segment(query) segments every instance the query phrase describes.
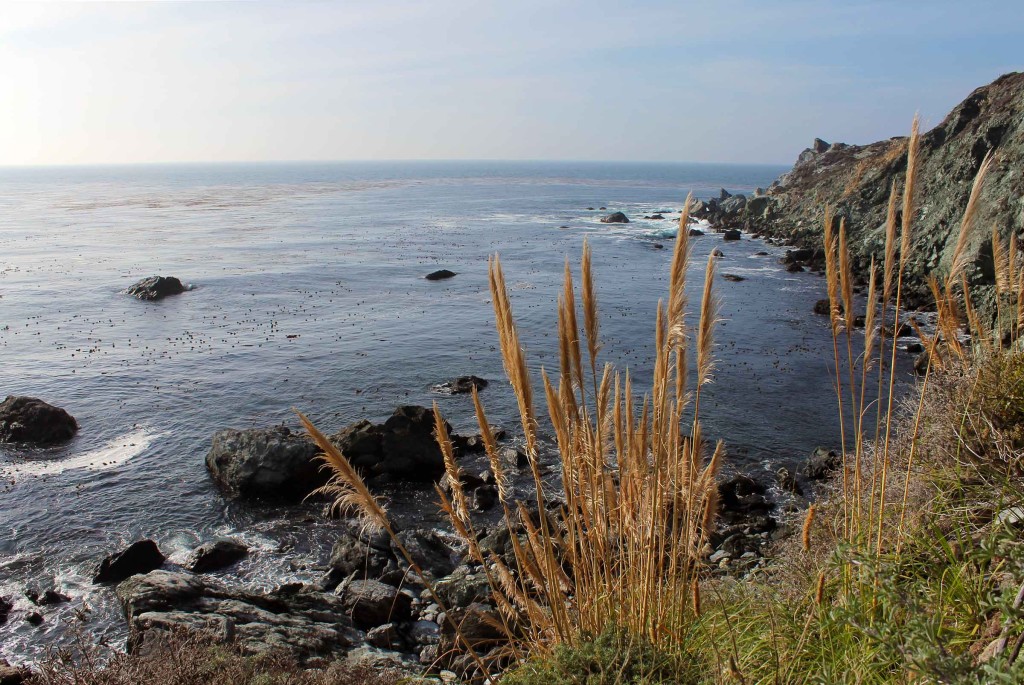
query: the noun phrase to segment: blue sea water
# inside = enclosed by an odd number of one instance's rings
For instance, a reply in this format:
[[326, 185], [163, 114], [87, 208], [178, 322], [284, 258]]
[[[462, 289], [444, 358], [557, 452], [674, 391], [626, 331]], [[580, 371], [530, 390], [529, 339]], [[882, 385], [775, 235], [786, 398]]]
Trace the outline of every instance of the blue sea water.
[[[687, 192], [705, 198], [769, 185], [785, 168], [735, 165], [487, 162], [369, 162], [0, 169], [0, 395], [31, 394], [68, 409], [80, 421], [80, 434], [67, 445], [41, 451], [0, 446], [0, 594], [16, 598], [16, 610], [0, 631], [0, 654], [20, 662], [62, 637], [73, 610], [88, 607], [90, 632], [118, 641], [126, 634], [110, 589], [89, 584], [95, 559], [141, 537], [153, 537], [175, 562], [212, 534], [237, 534], [254, 546], [254, 554], [234, 572], [240, 581], [262, 586], [315, 577], [337, 523], [322, 518], [315, 507], [288, 509], [240, 505], [224, 500], [207, 477], [203, 459], [218, 429], [295, 425], [294, 406], [330, 432], [361, 418], [384, 419], [399, 404], [438, 404], [456, 428], [475, 433], [468, 397], [437, 395], [431, 385], [470, 372], [493, 381], [482, 395], [492, 421], [515, 431], [517, 410], [502, 371], [487, 284], [488, 256], [500, 253], [532, 369], [558, 367], [554, 306], [566, 257], [576, 265], [585, 237], [593, 247], [604, 359], [630, 371], [641, 389], [651, 371], [655, 307], [665, 295], [675, 222]], [[716, 332], [717, 372], [703, 399], [705, 434], [726, 440], [730, 466], [743, 471], [794, 467], [818, 444], [837, 445], [838, 423], [828, 365], [832, 345], [828, 327], [810, 311], [825, 289], [819, 275], [787, 273], [777, 260], [784, 250], [748, 238], [724, 245], [717, 233], [694, 239], [690, 301], [698, 301], [703, 267], [713, 247], [724, 250], [718, 269], [746, 280], [718, 282], [722, 320]], [[176, 275], [193, 289], [157, 303], [143, 303], [120, 293], [135, 280], [154, 274]], [[56, 585], [73, 602], [44, 612], [45, 624], [35, 629], [20, 618], [31, 607], [21, 593], [31, 584]], [[598, 220], [611, 211], [624, 211], [632, 223], [611, 226]], [[422, 276], [443, 267], [459, 274], [449, 281], [429, 282]], [[664, 210], [667, 220], [644, 220], [642, 216]]]

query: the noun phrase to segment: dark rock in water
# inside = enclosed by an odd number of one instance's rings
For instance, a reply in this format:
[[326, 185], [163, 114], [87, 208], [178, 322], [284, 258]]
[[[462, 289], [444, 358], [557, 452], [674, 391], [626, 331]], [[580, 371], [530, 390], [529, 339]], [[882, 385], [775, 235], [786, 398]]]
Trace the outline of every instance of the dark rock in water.
[[382, 456], [383, 427], [364, 419], [354, 423], [333, 435], [329, 436], [329, 440], [342, 452], [357, 469], [367, 471], [381, 460]]
[[0, 685], [21, 685], [27, 681], [31, 675], [30, 669], [12, 666], [4, 659], [0, 657]]
[[754, 253], [756, 257], [757, 256], [767, 256], [769, 253], [765, 251], [759, 251]]
[[453, 277], [457, 275], [456, 273], [446, 269], [443, 269], [432, 272], [424, 277], [427, 280], [431, 280], [431, 281], [448, 279]]
[[728, 229], [723, 232], [723, 240], [728, 241], [736, 241], [741, 239], [742, 235], [741, 231], [737, 229]]
[[914, 342], [908, 343], [905, 347], [905, 351], [912, 354], [919, 354], [925, 351], [924, 345], [920, 342]]
[[853, 319], [853, 326], [856, 328], [861, 328], [865, 327], [866, 323], [866, 315], [855, 315]]
[[[373, 469], [375, 473], [386, 473], [409, 480], [435, 480], [444, 473], [443, 457], [434, 436], [434, 418], [432, 410], [419, 406], [402, 406], [384, 423], [382, 444], [383, 458]], [[451, 426], [446, 424], [446, 430], [451, 434]]]
[[653, 246], [654, 249], [664, 249], [664, 245], [660, 243], [654, 243]]
[[93, 583], [114, 583], [119, 582], [137, 574], [144, 574], [159, 568], [164, 563], [165, 558], [153, 540], [145, 539], [134, 543], [124, 550], [106, 557], [99, 564], [93, 578]]
[[13, 607], [13, 603], [8, 597], [0, 596], [0, 625], [3, 625], [7, 621], [10, 612]]
[[826, 298], [827, 299], [820, 299], [816, 301], [813, 309], [813, 313], [824, 316], [830, 316], [831, 308], [830, 300]]
[[587, 210], [592, 211], [596, 208], [593, 207], [587, 207]]
[[37, 606], [49, 606], [61, 604], [70, 601], [70, 597], [61, 593], [52, 587], [42, 590], [37, 587], [30, 587], [25, 592], [25, 597]]
[[804, 268], [801, 264], [797, 263], [791, 263], [786, 266], [786, 271], [792, 273], [800, 273], [804, 272]]
[[615, 212], [601, 219], [601, 223], [629, 223], [629, 220], [624, 213], [620, 212]]
[[909, 336], [914, 334], [914, 330], [912, 326], [905, 322], [901, 322], [894, 336], [894, 331], [891, 325], [888, 325], [883, 328], [884, 333], [888, 338]]
[[294, 434], [286, 427], [281, 426], [267, 429], [225, 430], [217, 432], [213, 437], [211, 450], [206, 457], [206, 466], [214, 480], [229, 496], [272, 501], [300, 501], [316, 488], [326, 483], [329, 477], [317, 456], [319, 450], [313, 441], [303, 434]]
[[232, 538], [220, 537], [202, 544], [193, 551], [187, 563], [187, 567], [193, 572], [202, 573], [213, 571], [229, 566], [247, 556], [248, 548], [245, 544]]
[[724, 280], [735, 282], [740, 282], [746, 280], [744, 277], [729, 273], [721, 275]]
[[[329, 438], [346, 456], [354, 466], [369, 478], [387, 477], [393, 479], [409, 481], [423, 481], [436, 480], [444, 472], [443, 457], [434, 437], [434, 421], [432, 409], [416, 406], [403, 406], [397, 408], [392, 416], [382, 425], [376, 425], [365, 420], [355, 423]], [[455, 446], [461, 446], [467, 439], [457, 435], [446, 421], [446, 428]]]
[[410, 619], [412, 601], [410, 597], [393, 586], [371, 579], [369, 580], [355, 580], [345, 586], [341, 594], [343, 605], [349, 612], [354, 623], [361, 628], [370, 628], [394, 621], [404, 621]]
[[697, 237], [705, 235], [704, 231], [699, 229], [691, 228], [688, 231], [688, 236], [693, 237]]
[[439, 392], [450, 394], [466, 394], [471, 393], [474, 388], [481, 390], [487, 387], [489, 381], [472, 375], [461, 376], [441, 384], [435, 385], [433, 389]]
[[929, 366], [929, 354], [926, 349], [916, 357], [914, 363], [914, 370], [916, 374], [924, 376], [928, 372]]
[[36, 612], [30, 612], [25, 615], [24, 620], [31, 625], [39, 627], [44, 621], [44, 617], [40, 613]]
[[526, 468], [529, 464], [529, 458], [525, 451], [511, 447], [505, 447], [499, 451], [501, 458], [507, 463], [512, 463], [518, 468]]
[[650, 219], [655, 220], [662, 220], [665, 218], [662, 214], [658, 213], [657, 213], [650, 216]]
[[179, 294], [185, 292], [185, 287], [177, 277], [154, 276], [142, 280], [128, 287], [124, 292], [143, 301], [153, 301], [161, 299], [167, 296]]
[[144, 649], [149, 635], [182, 630], [201, 634], [212, 642], [232, 642], [248, 655], [272, 651], [285, 653], [304, 663], [309, 659], [334, 655], [362, 642], [363, 634], [354, 628], [343, 598], [300, 584], [293, 584], [268, 592], [253, 592], [225, 584], [210, 577], [184, 572], [157, 570], [144, 575], [135, 575], [117, 586], [116, 593], [133, 634], [131, 649]]
[[815, 250], [808, 248], [789, 249], [781, 259], [783, 264], [802, 263], [810, 261], [815, 255]]
[[826, 478], [834, 471], [842, 466], [842, 457], [837, 452], [818, 446], [810, 456], [802, 469], [802, 474], [807, 478], [811, 480], [820, 480]]
[[73, 437], [78, 428], [77, 421], [64, 409], [56, 407], [36, 398], [21, 396], [8, 396], [0, 406], [0, 443], [28, 443], [38, 445], [47, 445], [65, 441]]
[[602, 206], [598, 208], [600, 209], [598, 210], [604, 210], [608, 209], [604, 206]]

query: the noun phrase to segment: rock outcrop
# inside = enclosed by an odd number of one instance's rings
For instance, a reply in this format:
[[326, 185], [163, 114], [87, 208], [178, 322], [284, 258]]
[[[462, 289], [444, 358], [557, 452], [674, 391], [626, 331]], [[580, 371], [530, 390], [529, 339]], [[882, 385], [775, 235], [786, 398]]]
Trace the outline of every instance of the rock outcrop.
[[[944, 274], [950, 262], [974, 178], [986, 154], [993, 153], [994, 161], [982, 191], [972, 234], [968, 237], [967, 252], [971, 263], [966, 273], [972, 286], [984, 288], [994, 281], [991, 258], [991, 228], [996, 225], [1004, 242], [1015, 231], [1020, 239], [1024, 220], [1024, 196], [1021, 171], [1024, 166], [1024, 73], [1009, 73], [976, 90], [952, 110], [941, 123], [921, 136], [916, 208], [905, 300], [910, 307], [931, 304], [925, 283], [927, 274]], [[809, 249], [821, 248], [825, 204], [834, 207], [836, 217], [846, 221], [855, 269], [863, 275], [873, 256], [882, 261], [887, 203], [893, 182], [902, 189], [907, 163], [907, 138], [899, 137], [864, 145], [829, 144], [819, 139], [800, 155], [794, 168], [733, 218], [752, 232], [760, 232]]]
[[284, 586], [266, 594], [231, 587], [219, 581], [187, 572], [157, 571], [134, 576], [117, 586], [116, 593], [132, 631], [134, 648], [143, 645], [152, 632], [183, 630], [198, 632], [217, 642], [233, 642], [246, 653], [259, 653], [274, 650], [284, 651], [303, 661], [314, 657], [335, 655], [363, 642], [363, 634], [355, 629], [349, 616], [350, 608], [342, 597], [322, 592], [300, 584]]
[[63, 442], [73, 437], [78, 428], [77, 421], [64, 409], [56, 407], [36, 398], [21, 396], [8, 396], [0, 405], [0, 443], [26, 443], [40, 446]]

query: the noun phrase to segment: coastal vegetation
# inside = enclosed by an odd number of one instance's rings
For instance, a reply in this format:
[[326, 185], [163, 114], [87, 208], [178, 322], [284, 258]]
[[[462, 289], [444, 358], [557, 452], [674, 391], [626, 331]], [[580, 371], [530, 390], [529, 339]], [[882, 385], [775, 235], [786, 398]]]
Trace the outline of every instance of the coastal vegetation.
[[[904, 165], [902, 178], [890, 180], [881, 239], [867, 260], [852, 246], [853, 218], [829, 205], [822, 209], [821, 245], [833, 346], [828, 352], [842, 431], [837, 470], [806, 509], [792, 513], [767, 565], [741, 575], [708, 562], [721, 497], [720, 474], [728, 465], [728, 441], [710, 442], [702, 431], [702, 389], [715, 380], [716, 254], [704, 266], [700, 302], [687, 302], [690, 197], [682, 211], [665, 294], [654, 315], [654, 377], [640, 380], [603, 362], [599, 307], [590, 247], [585, 243], [576, 281], [567, 261], [557, 315], [558, 367], [532, 376], [499, 257], [489, 261], [489, 284], [504, 367], [518, 406], [530, 496], [515, 498], [506, 452], [500, 449], [475, 386], [471, 396], [501, 509], [505, 554], [486, 544], [472, 512], [449, 426], [435, 405], [432, 422], [445, 467], [437, 498], [471, 563], [482, 572], [489, 602], [454, 607], [338, 443], [301, 417], [332, 475], [319, 492], [332, 497], [337, 508], [359, 520], [367, 534], [384, 535], [441, 612], [442, 631], [451, 637], [435, 666], [448, 678], [527, 685], [586, 683], [1015, 683], [1024, 680], [1024, 485], [1024, 355], [1024, 256], [1014, 233], [982, 222], [979, 211], [989, 172], [1003, 161], [997, 152], [978, 155], [948, 256], [925, 279], [934, 314], [928, 325], [907, 316], [908, 288], [920, 302], [921, 166], [921, 136], [915, 121], [910, 137], [882, 151], [885, 165]], [[75, 685], [138, 682], [338, 683], [387, 681], [387, 674], [325, 664], [316, 669], [273, 654], [252, 657], [186, 636], [172, 636], [130, 656], [89, 660], [90, 649], [55, 653], [28, 682]], [[897, 388], [898, 331], [909, 322], [925, 349], [917, 386], [903, 397]], [[561, 461], [558, 473], [547, 473], [538, 459], [541, 433], [553, 434]], [[874, 170], [865, 166], [843, 187], [848, 198]], [[976, 288], [977, 269], [993, 273], [992, 287]]]

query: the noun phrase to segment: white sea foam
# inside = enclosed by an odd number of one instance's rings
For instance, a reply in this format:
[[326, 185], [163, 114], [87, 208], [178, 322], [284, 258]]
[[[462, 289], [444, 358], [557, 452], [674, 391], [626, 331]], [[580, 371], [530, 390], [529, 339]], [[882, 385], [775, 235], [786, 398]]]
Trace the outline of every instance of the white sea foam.
[[32, 476], [47, 476], [59, 474], [72, 469], [87, 469], [93, 471], [108, 470], [122, 465], [148, 448], [161, 434], [151, 432], [143, 428], [118, 436], [98, 448], [79, 455], [61, 459], [24, 461], [12, 463], [0, 464], [0, 478], [17, 481], [19, 477]]

